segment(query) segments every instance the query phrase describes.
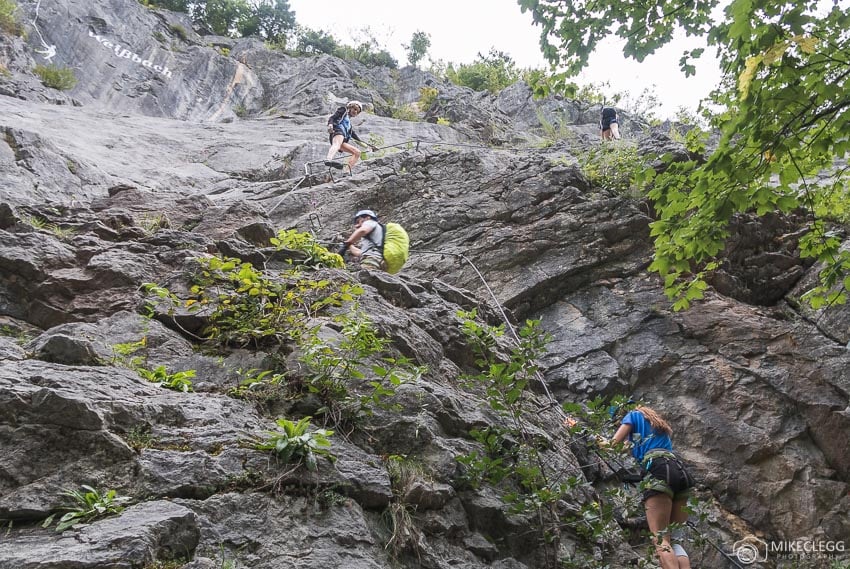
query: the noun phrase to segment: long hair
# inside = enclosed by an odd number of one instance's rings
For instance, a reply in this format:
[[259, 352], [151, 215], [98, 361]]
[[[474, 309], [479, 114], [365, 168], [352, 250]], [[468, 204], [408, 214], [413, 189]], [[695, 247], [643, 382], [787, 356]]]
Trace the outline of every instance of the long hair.
[[668, 422], [661, 417], [658, 413], [649, 407], [642, 406], [638, 406], [633, 410], [640, 412], [649, 422], [654, 430], [669, 436], [672, 435], [672, 429]]

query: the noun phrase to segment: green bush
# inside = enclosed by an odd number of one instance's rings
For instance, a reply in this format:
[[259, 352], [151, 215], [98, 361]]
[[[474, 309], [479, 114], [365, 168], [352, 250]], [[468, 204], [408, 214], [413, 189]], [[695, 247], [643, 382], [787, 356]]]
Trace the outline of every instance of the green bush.
[[580, 166], [593, 185], [608, 190], [612, 190], [620, 194], [636, 198], [637, 187], [635, 183], [636, 175], [645, 169], [645, 165], [637, 153], [636, 146], [621, 144], [605, 144], [588, 152], [579, 158]]
[[[330, 424], [341, 426], [362, 416], [371, 414], [374, 407], [389, 409], [395, 407], [386, 401], [395, 395], [395, 388], [405, 383], [418, 381], [427, 371], [426, 366], [417, 366], [405, 356], [382, 356], [390, 342], [386, 337], [379, 336], [367, 316], [353, 308], [349, 313], [334, 318], [341, 329], [342, 340], [332, 341], [315, 333], [302, 338], [303, 353], [299, 359], [305, 366], [307, 373], [305, 387], [308, 392], [316, 394], [325, 405], [321, 412]], [[366, 393], [355, 393], [353, 386], [366, 389]], [[380, 363], [368, 364], [376, 356], [380, 356]], [[371, 377], [366, 375], [367, 366], [372, 371]]]
[[16, 4], [13, 0], [0, 0], [0, 30], [10, 34], [19, 35], [22, 30], [19, 23], [17, 14], [18, 8]]
[[547, 118], [541, 109], [536, 109], [537, 118], [543, 131], [545, 140], [544, 147], [548, 147], [557, 142], [563, 140], [571, 140], [575, 136], [569, 128], [569, 119], [566, 113], [561, 113], [561, 116], [556, 119], [554, 123]]
[[427, 111], [433, 104], [436, 100], [439, 93], [437, 89], [432, 87], [423, 87], [419, 89], [420, 95], [419, 106], [422, 111]]
[[[309, 323], [324, 309], [351, 301], [362, 292], [362, 288], [348, 283], [337, 283], [324, 279], [314, 279], [302, 273], [300, 266], [275, 276], [265, 274], [238, 258], [197, 258], [200, 271], [194, 278], [195, 283], [191, 288], [191, 298], [182, 301], [167, 289], [151, 283], [144, 284], [143, 289], [171, 312], [179, 307], [201, 314], [209, 322], [204, 334], [206, 339], [243, 346], [282, 342], [296, 340], [308, 331]], [[338, 256], [327, 253], [336, 257], [335, 262], [342, 262]]]
[[[297, 263], [316, 268], [324, 267], [337, 268], [344, 268], [345, 264], [341, 256], [332, 252], [317, 242], [311, 234], [291, 229], [289, 230], [279, 230], [277, 236], [270, 239], [271, 244], [279, 250], [285, 249], [302, 252], [308, 255], [306, 259]], [[290, 258], [289, 263], [295, 264]]]
[[421, 118], [418, 111], [413, 104], [408, 105], [390, 106], [390, 116], [396, 119], [411, 122], [416, 122], [421, 120]]
[[188, 34], [186, 29], [182, 26], [178, 24], [169, 24], [169, 30], [176, 36], [185, 42], [188, 40]]
[[65, 67], [60, 67], [52, 64], [47, 66], [41, 65], [37, 65], [34, 69], [34, 73], [38, 75], [44, 85], [51, 88], [59, 90], [67, 90], [71, 89], [76, 85], [77, 81], [72, 69]]

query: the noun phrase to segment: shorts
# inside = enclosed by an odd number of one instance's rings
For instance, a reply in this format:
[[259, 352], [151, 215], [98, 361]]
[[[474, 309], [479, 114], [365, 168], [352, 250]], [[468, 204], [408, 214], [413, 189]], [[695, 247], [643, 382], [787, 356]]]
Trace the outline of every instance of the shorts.
[[677, 501], [687, 498], [694, 483], [693, 479], [680, 459], [663, 456], [658, 456], [651, 459], [648, 463], [649, 467], [642, 483], [645, 489], [643, 493], [644, 500], [655, 495], [664, 494]]
[[604, 130], [609, 130], [612, 123], [618, 123], [617, 119], [606, 119], [601, 122], [601, 130], [606, 131]]
[[384, 270], [384, 261], [382, 257], [371, 255], [362, 255], [360, 259], [360, 267], [365, 269], [376, 270]]
[[334, 130], [334, 132], [329, 134], [329, 143], [333, 145], [333, 141], [334, 137], [339, 136], [343, 136], [344, 138], [343, 143], [347, 143], [350, 141], [350, 137], [345, 139], [345, 135], [342, 131]]

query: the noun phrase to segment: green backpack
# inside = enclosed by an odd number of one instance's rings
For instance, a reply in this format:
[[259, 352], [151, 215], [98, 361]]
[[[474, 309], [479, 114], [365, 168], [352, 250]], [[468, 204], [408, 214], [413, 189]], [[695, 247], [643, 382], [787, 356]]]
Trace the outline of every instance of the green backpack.
[[402, 226], [393, 222], [385, 224], [381, 224], [384, 236], [381, 250], [386, 266], [386, 271], [391, 274], [395, 274], [399, 272], [409, 257], [409, 238], [407, 233]]

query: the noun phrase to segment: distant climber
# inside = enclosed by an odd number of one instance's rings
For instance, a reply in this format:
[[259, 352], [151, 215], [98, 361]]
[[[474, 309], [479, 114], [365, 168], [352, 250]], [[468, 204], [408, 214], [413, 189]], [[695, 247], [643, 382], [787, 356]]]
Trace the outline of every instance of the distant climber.
[[339, 246], [337, 253], [343, 257], [347, 250], [351, 255], [359, 260], [360, 267], [373, 270], [384, 270], [384, 260], [382, 252], [384, 236], [383, 226], [378, 221], [378, 217], [373, 210], [360, 210], [354, 216], [355, 231]]
[[616, 109], [612, 107], [603, 107], [602, 109], [600, 126], [601, 128], [601, 136], [603, 140], [620, 140], [620, 136]]
[[694, 482], [682, 461], [673, 451], [671, 440], [672, 428], [656, 411], [644, 406], [637, 406], [623, 417], [620, 426], [614, 435], [611, 444], [618, 444], [627, 440], [632, 444], [631, 453], [645, 472], [643, 498], [647, 521], [662, 569], [690, 569], [690, 563], [687, 553], [679, 543], [671, 544], [670, 532], [664, 532], [671, 523], [685, 524], [688, 518], [686, 508], [688, 496]]
[[331, 146], [324, 164], [331, 167], [341, 169], [345, 166], [333, 160], [336, 154], [341, 151], [351, 154], [348, 161], [349, 171], [351, 171], [360, 157], [361, 153], [360, 149], [348, 142], [353, 139], [369, 146], [374, 152], [377, 148], [359, 138], [352, 125], [350, 119], [362, 113], [362, 104], [358, 101], [349, 101], [347, 105], [338, 107], [334, 114], [329, 117], [327, 124], [327, 129]]

